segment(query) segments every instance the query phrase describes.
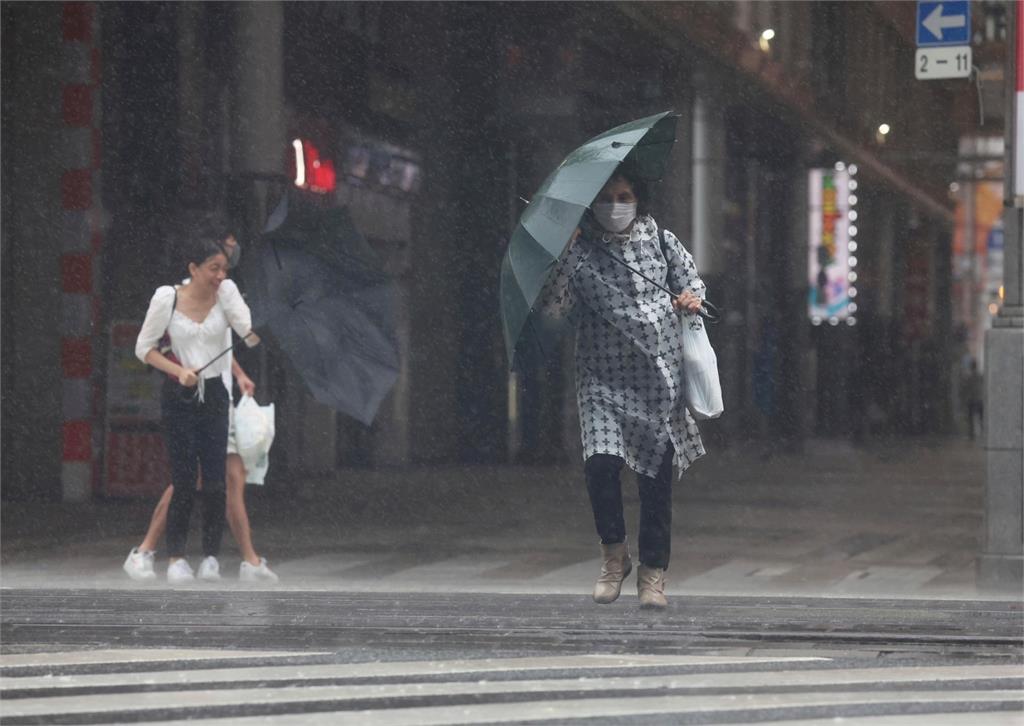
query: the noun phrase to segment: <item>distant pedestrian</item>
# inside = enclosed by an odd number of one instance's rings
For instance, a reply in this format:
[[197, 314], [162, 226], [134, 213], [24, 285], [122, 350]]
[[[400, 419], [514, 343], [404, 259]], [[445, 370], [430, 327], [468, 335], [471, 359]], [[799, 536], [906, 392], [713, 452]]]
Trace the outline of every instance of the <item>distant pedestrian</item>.
[[[202, 471], [203, 534], [202, 547], [204, 557], [199, 568], [200, 579], [219, 580], [218, 556], [224, 523], [226, 461], [228, 438], [229, 394], [222, 377], [230, 368], [229, 357], [216, 358], [224, 350], [228, 325], [251, 346], [258, 341], [251, 328], [251, 313], [234, 284], [227, 280], [228, 256], [224, 239], [212, 225], [205, 225], [186, 244], [187, 284], [161, 287], [154, 293], [136, 343], [137, 358], [167, 374], [161, 393], [161, 415], [174, 488], [167, 512], [168, 583], [177, 584], [193, 581], [195, 576], [185, 557], [190, 515], [200, 467]], [[158, 345], [165, 332], [169, 337], [174, 360], [161, 352]]]
[[969, 440], [975, 440], [975, 421], [977, 419], [979, 432], [984, 433], [984, 402], [983, 377], [979, 371], [977, 361], [972, 358], [969, 365], [969, 369], [963, 380], [962, 393], [962, 398], [964, 402], [967, 416], [967, 427]]
[[[545, 313], [559, 317], [571, 314], [576, 333], [576, 385], [584, 453], [584, 473], [604, 562], [593, 592], [593, 600], [604, 605], [618, 599], [623, 581], [632, 569], [624, 522], [620, 475], [623, 465], [636, 472], [641, 503], [637, 589], [642, 607], [664, 608], [667, 604], [664, 589], [671, 548], [672, 488], [673, 462], [681, 472], [705, 452], [695, 421], [685, 406], [681, 340], [684, 325], [704, 325], [698, 314], [706, 290], [690, 254], [672, 233], [660, 228], [648, 211], [647, 185], [625, 173], [617, 172], [598, 193], [566, 253], [560, 259], [540, 302]], [[601, 248], [681, 294], [674, 300], [655, 285], [603, 254]]]

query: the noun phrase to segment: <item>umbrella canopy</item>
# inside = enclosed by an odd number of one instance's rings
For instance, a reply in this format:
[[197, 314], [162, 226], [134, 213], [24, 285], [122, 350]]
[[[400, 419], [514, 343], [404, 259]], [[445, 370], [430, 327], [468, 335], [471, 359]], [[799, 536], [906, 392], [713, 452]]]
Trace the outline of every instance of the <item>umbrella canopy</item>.
[[621, 165], [637, 177], [652, 181], [662, 178], [675, 137], [676, 116], [669, 111], [618, 126], [591, 139], [568, 155], [543, 183], [524, 211], [513, 233], [502, 264], [500, 283], [500, 297], [504, 336], [510, 367], [515, 367], [518, 358], [532, 348], [542, 348], [550, 327], [533, 313], [533, 307], [551, 271], [596, 195]]
[[245, 271], [253, 276], [247, 290], [256, 327], [267, 325], [317, 400], [368, 425], [373, 421], [380, 404], [397, 379], [400, 363], [394, 319], [394, 286], [376, 256], [354, 225], [344, 208], [327, 208], [296, 198], [285, 198], [271, 217], [270, 225], [277, 225], [263, 234], [252, 266]]

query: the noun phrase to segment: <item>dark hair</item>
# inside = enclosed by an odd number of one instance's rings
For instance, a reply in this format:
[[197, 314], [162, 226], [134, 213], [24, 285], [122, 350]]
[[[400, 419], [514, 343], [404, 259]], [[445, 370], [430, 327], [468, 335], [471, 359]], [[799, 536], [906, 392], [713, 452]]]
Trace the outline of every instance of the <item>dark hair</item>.
[[234, 233], [232, 228], [222, 216], [214, 214], [207, 214], [183, 224], [180, 240], [183, 260], [187, 268], [189, 264], [200, 265], [208, 259], [218, 254], [227, 254], [224, 244], [225, 240]]
[[609, 180], [610, 181], [616, 178], [620, 178], [629, 183], [638, 201], [637, 206], [637, 216], [643, 216], [650, 213], [650, 189], [647, 181], [636, 174], [627, 167], [619, 167], [612, 175]]

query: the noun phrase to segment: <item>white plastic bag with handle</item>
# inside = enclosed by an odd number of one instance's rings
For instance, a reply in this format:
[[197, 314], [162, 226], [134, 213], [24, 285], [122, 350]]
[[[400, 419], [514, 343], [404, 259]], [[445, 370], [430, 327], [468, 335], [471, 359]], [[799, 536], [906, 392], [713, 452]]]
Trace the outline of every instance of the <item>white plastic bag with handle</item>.
[[234, 411], [234, 430], [236, 450], [241, 457], [245, 466], [247, 483], [262, 485], [269, 463], [269, 452], [275, 435], [274, 404], [263, 406], [259, 405], [252, 396], [244, 395]]
[[685, 394], [687, 407], [696, 419], [713, 419], [721, 415], [724, 409], [716, 355], [710, 343], [704, 321], [699, 314], [684, 315], [682, 341]]

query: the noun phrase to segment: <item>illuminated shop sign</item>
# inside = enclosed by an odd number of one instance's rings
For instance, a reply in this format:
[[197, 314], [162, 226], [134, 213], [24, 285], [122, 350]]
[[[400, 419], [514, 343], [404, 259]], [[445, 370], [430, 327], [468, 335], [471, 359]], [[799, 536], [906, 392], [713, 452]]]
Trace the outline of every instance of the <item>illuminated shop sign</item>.
[[809, 171], [809, 192], [808, 203], [809, 225], [808, 264], [809, 286], [808, 311], [811, 323], [837, 325], [843, 320], [849, 325], [855, 325], [857, 265], [857, 195], [856, 166], [838, 162], [833, 169], [813, 169]]

